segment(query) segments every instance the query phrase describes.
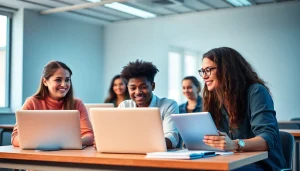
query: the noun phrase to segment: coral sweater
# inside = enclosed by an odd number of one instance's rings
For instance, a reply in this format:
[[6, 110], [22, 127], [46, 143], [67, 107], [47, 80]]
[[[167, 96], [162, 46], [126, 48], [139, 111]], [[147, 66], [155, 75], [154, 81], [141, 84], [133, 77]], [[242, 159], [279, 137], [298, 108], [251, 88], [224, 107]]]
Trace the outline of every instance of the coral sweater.
[[[64, 101], [63, 100], [59, 101], [53, 99], [49, 97], [43, 100], [38, 99], [32, 96], [32, 97], [27, 98], [21, 109], [22, 110], [63, 110]], [[83, 103], [80, 99], [75, 99], [75, 109], [79, 111], [80, 113], [80, 119], [81, 135], [82, 139], [88, 139], [88, 144], [91, 146], [94, 140], [94, 136], [91, 124], [88, 115], [87, 111]], [[11, 138], [11, 141], [12, 145], [18, 147], [19, 145], [18, 131], [17, 124], [14, 127]]]

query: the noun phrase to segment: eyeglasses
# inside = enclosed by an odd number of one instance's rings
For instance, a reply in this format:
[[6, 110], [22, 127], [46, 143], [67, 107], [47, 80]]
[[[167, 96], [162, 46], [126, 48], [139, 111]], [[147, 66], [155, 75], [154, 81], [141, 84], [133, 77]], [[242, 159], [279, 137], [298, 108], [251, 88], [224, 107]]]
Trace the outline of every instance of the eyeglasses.
[[203, 77], [205, 73], [206, 76], [210, 76], [211, 74], [211, 70], [218, 68], [216, 67], [206, 67], [208, 68], [198, 70], [200, 76]]

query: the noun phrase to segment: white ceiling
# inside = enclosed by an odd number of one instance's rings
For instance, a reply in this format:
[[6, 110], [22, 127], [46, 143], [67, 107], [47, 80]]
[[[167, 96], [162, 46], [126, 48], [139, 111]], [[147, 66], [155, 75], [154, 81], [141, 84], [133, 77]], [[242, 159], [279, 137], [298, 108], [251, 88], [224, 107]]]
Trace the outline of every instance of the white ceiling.
[[[141, 9], [155, 14], [159, 17], [169, 15], [180, 14], [192, 12], [196, 12], [208, 10], [216, 10], [226, 8], [236, 8], [225, 0], [128, 0], [121, 3]], [[89, 20], [101, 24], [107, 24], [120, 21], [126, 20], [139, 19], [138, 17], [115, 10], [108, 8], [104, 6], [94, 6], [94, 7], [58, 13], [55, 15], [63, 15], [78, 19], [85, 20]], [[0, 6], [8, 7], [17, 9], [22, 8], [34, 10], [39, 11], [55, 8], [87, 3], [89, 3], [83, 0], [0, 0]], [[269, 4], [285, 2], [290, 1], [297, 1], [295, 0], [248, 0], [254, 5]], [[246, 8], [244, 7], [238, 7], [241, 8]], [[46, 14], [49, 15], [54, 15], [52, 14]]]

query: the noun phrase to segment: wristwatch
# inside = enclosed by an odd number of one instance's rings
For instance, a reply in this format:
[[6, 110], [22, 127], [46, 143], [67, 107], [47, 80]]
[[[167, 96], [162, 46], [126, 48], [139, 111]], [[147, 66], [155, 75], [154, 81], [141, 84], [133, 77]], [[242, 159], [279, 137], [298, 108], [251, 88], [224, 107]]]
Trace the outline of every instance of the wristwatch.
[[242, 151], [242, 150], [245, 145], [245, 144], [244, 140], [240, 139], [237, 139], [237, 141], [238, 149], [235, 151], [239, 151], [237, 152], [241, 151]]

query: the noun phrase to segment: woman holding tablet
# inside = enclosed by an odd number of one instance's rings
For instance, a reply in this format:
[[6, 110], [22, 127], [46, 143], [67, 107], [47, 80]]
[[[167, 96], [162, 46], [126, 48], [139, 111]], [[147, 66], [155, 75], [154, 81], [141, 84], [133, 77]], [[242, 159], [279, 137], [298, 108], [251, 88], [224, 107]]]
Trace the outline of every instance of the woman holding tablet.
[[202, 110], [202, 99], [199, 95], [200, 91], [201, 91], [201, 87], [200, 83], [196, 77], [192, 76], [188, 76], [182, 79], [182, 88], [183, 94], [187, 99], [188, 100], [187, 102], [180, 105], [179, 108], [179, 113], [188, 113], [201, 112]]
[[205, 136], [203, 140], [206, 144], [214, 147], [229, 151], [268, 151], [268, 159], [240, 168], [242, 170], [279, 170], [286, 167], [286, 163], [284, 160], [277, 122], [272, 98], [269, 89], [264, 82], [258, 75], [247, 61], [243, 58], [241, 54], [232, 48], [224, 47], [212, 49], [203, 55], [202, 67], [199, 71], [200, 76], [204, 79], [205, 83], [203, 94], [203, 111], [207, 111], [211, 113], [215, 123], [219, 131], [220, 136]]
[[[78, 110], [80, 113], [80, 122], [82, 145], [84, 146], [93, 145], [94, 136], [91, 124], [89, 120], [87, 111], [83, 103], [80, 99], [74, 98], [73, 94], [73, 90], [71, 82], [71, 78], [72, 72], [70, 68], [65, 64], [61, 62], [57, 61], [51, 61], [44, 67], [40, 84], [38, 91], [31, 97], [27, 98], [21, 109], [24, 110]], [[18, 147], [19, 145], [18, 132], [17, 125], [15, 125], [11, 138], [12, 145]]]

